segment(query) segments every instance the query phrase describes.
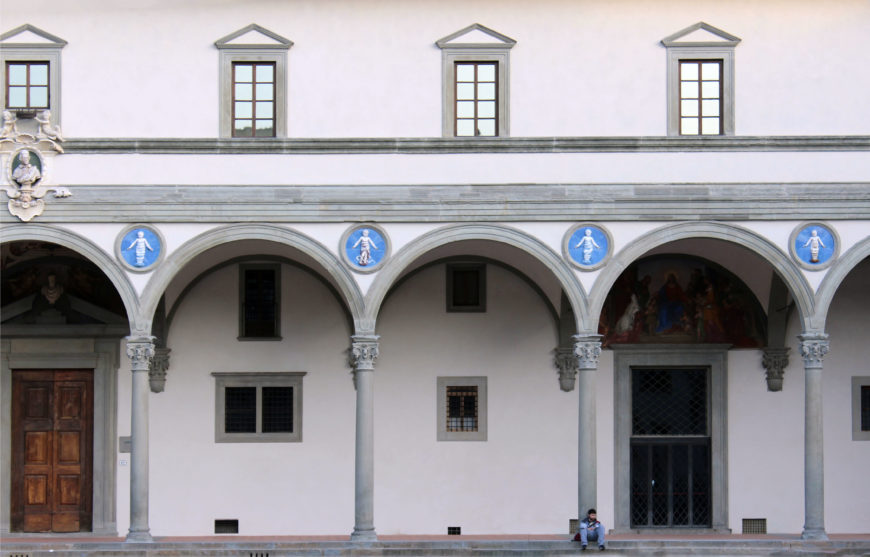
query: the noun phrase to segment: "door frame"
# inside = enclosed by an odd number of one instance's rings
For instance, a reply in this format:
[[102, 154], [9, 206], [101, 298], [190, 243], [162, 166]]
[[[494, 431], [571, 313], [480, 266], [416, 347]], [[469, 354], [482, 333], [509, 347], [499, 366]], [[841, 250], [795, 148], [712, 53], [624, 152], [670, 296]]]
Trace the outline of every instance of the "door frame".
[[[3, 430], [0, 461], [0, 535], [10, 534], [11, 491], [11, 404], [12, 370], [43, 369], [94, 369], [94, 375], [92, 513], [92, 530], [77, 535], [117, 535], [116, 508], [117, 386], [121, 338], [18, 338], [0, 340], [0, 420]], [[75, 536], [76, 533], [55, 534], [14, 532], [16, 536]]]
[[[631, 367], [692, 367], [709, 369], [709, 417], [711, 481], [711, 529], [692, 527], [694, 533], [707, 531], [728, 533], [727, 444], [727, 357], [729, 344], [661, 345], [613, 345], [614, 357], [614, 432], [615, 436], [614, 519], [614, 532], [619, 533], [658, 531], [662, 533], [662, 528], [650, 529], [631, 528], [630, 517], [630, 443], [632, 428]], [[680, 530], [670, 527], [667, 531]]]

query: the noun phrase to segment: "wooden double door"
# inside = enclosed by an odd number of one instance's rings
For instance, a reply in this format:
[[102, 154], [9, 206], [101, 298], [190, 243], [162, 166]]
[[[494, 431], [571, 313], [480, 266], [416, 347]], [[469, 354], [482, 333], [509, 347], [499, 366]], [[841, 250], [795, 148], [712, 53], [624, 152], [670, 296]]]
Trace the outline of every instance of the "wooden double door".
[[93, 466], [93, 370], [14, 370], [12, 374], [12, 410], [11, 437], [12, 445], [11, 496], [11, 530], [21, 532], [67, 532], [90, 531], [92, 526]]

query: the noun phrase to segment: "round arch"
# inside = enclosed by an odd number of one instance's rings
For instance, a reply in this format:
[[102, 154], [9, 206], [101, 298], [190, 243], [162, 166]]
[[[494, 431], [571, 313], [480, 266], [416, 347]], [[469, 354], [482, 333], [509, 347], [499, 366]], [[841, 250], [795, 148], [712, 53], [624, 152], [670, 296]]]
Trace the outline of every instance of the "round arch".
[[142, 314], [147, 319], [140, 324], [150, 329], [150, 322], [157, 308], [161, 296], [172, 280], [182, 269], [198, 255], [212, 248], [237, 241], [248, 240], [262, 240], [286, 245], [297, 249], [315, 260], [336, 283], [339, 291], [352, 316], [355, 328], [359, 330], [364, 314], [364, 303], [362, 295], [350, 272], [326, 247], [312, 239], [294, 230], [280, 226], [263, 224], [239, 224], [218, 227], [194, 237], [168, 256], [149, 281], [142, 295]]
[[536, 238], [516, 229], [498, 225], [477, 224], [475, 225], [451, 225], [429, 232], [409, 243], [390, 259], [378, 274], [366, 296], [366, 319], [373, 329], [382, 304], [387, 293], [401, 274], [416, 260], [430, 251], [441, 246], [467, 240], [487, 240], [513, 246], [530, 255], [543, 264], [552, 272], [567, 295], [575, 314], [578, 331], [592, 330], [588, 327], [586, 296], [582, 286], [570, 266], [555, 252]]
[[814, 328], [821, 331], [825, 329], [828, 311], [835, 295], [841, 284], [848, 274], [861, 262], [866, 258], [870, 257], [870, 237], [867, 237], [844, 253], [828, 271], [821, 284], [816, 295], [816, 309], [812, 324]]
[[117, 261], [90, 240], [74, 232], [67, 230], [41, 224], [14, 224], [2, 228], [2, 239], [3, 243], [18, 241], [42, 241], [57, 244], [73, 250], [85, 257], [97, 266], [109, 279], [119, 294], [124, 305], [132, 331], [138, 319], [140, 308], [140, 301], [135, 290], [128, 277]]
[[685, 239], [702, 238], [716, 239], [739, 244], [759, 255], [769, 262], [785, 283], [796, 302], [801, 318], [803, 330], [811, 330], [811, 320], [815, 305], [812, 289], [796, 266], [789, 260], [787, 255], [768, 240], [753, 232], [743, 228], [727, 224], [712, 222], [693, 222], [667, 225], [652, 231], [632, 242], [615, 255], [597, 278], [589, 298], [589, 314], [597, 317], [601, 311], [608, 293], [622, 272], [632, 263], [650, 250], [663, 244]]

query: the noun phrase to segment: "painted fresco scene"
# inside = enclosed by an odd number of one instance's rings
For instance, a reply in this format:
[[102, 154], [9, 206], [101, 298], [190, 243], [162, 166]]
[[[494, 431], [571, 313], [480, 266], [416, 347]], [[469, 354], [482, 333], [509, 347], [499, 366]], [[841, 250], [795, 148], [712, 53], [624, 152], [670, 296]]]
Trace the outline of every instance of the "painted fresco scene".
[[725, 268], [702, 258], [671, 255], [663, 255], [643, 259], [629, 266], [620, 276], [609, 293], [600, 316], [599, 333], [603, 335], [603, 346], [625, 343], [725, 343], [737, 348], [756, 348], [765, 346], [766, 332], [766, 316], [756, 297], [742, 281]]

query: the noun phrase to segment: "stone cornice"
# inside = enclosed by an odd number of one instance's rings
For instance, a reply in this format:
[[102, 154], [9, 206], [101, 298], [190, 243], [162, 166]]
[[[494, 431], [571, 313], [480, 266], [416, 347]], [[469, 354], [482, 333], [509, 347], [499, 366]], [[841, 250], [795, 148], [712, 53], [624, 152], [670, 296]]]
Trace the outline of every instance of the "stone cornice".
[[511, 137], [489, 138], [274, 138], [246, 139], [214, 138], [89, 138], [67, 139], [63, 145], [67, 154], [114, 154], [125, 153], [148, 154], [397, 154], [490, 153], [571, 153], [594, 152], [687, 152], [754, 151], [870, 151], [870, 136], [845, 135], [841, 136], [751, 136], [681, 137], [652, 136], [620, 137]]
[[[827, 220], [866, 219], [870, 213], [870, 182], [853, 183], [802, 183], [576, 184], [334, 185], [231, 185], [74, 185], [75, 196], [54, 202], [51, 212], [40, 216], [40, 222], [249, 222], [349, 222], [363, 218], [386, 222], [502, 222], [571, 220], [582, 214], [586, 220], [606, 221], [767, 220]], [[0, 213], [0, 223], [14, 222], [18, 220], [5, 212]]]

